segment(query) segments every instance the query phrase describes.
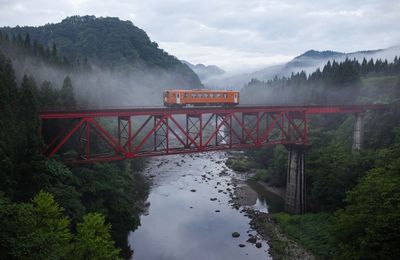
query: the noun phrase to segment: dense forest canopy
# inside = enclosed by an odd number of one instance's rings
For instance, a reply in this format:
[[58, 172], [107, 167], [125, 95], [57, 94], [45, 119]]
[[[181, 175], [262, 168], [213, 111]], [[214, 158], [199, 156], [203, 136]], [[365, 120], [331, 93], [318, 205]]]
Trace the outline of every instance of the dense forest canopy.
[[159, 48], [157, 42], [152, 42], [146, 33], [141, 29], [133, 25], [132, 21], [123, 21], [114, 17], [76, 16], [72, 16], [67, 18], [56, 24], [47, 24], [43, 26], [35, 27], [16, 27], [12, 28], [8, 27], [1, 28], [2, 31], [10, 35], [11, 37], [19, 35], [25, 36], [29, 34], [32, 42], [36, 41], [51, 49], [54, 45], [62, 56], [66, 57], [70, 60], [83, 60], [86, 58], [95, 64], [110, 68], [119, 69], [127, 69], [129, 68], [141, 70], [145, 67], [157, 67], [169, 70], [177, 70], [181, 73], [194, 81], [198, 80], [196, 75], [185, 65], [180, 62], [176, 57], [170, 55], [163, 50]]
[[[79, 259], [91, 258], [116, 259], [120, 256], [129, 257], [132, 253], [127, 245], [126, 237], [128, 233], [139, 225], [140, 206], [147, 193], [147, 184], [137, 172], [143, 164], [141, 160], [103, 165], [95, 165], [84, 167], [68, 167], [59, 161], [46, 159], [41, 153], [43, 146], [42, 137], [38, 135], [40, 124], [37, 111], [42, 108], [55, 107], [73, 107], [77, 105], [73, 83], [67, 74], [61, 82], [38, 81], [32, 76], [23, 76], [20, 85], [16, 80], [16, 76], [11, 60], [0, 51], [0, 181], [0, 222], [3, 227], [0, 233], [0, 259], [10, 259], [33, 258], [41, 259], [50, 258], [57, 259], [69, 257], [73, 255]], [[65, 64], [57, 62], [56, 55], [44, 56], [38, 55], [34, 61], [64, 67]], [[59, 123], [53, 123], [53, 129], [59, 129], [67, 126]], [[68, 64], [71, 70], [65, 71], [79, 71], [81, 68]], [[29, 47], [25, 55], [32, 55]], [[55, 88], [54, 84], [60, 84], [61, 88]], [[114, 240], [121, 249], [117, 249]]]
[[[387, 103], [387, 110], [366, 113], [364, 117], [364, 128], [365, 138], [363, 150], [356, 152], [352, 150], [354, 119], [354, 115], [334, 115], [314, 116], [309, 119], [309, 144], [305, 157], [305, 181], [308, 211], [315, 213], [302, 216], [291, 216], [277, 213], [276, 218], [287, 233], [299, 240], [309, 249], [322, 259], [397, 259], [400, 255], [398, 247], [400, 240], [398, 228], [400, 193], [399, 185], [400, 179], [399, 149], [400, 145], [400, 61], [397, 56], [393, 61], [379, 60], [346, 60], [342, 62], [330, 61], [322, 68], [308, 75], [304, 72], [297, 73], [288, 78], [278, 78], [265, 82], [254, 79], [241, 91], [244, 101], [267, 104], [360, 104]], [[249, 151], [248, 155], [261, 166], [255, 178], [276, 187], [284, 187], [286, 183], [287, 150], [282, 146]]]
[[50, 81], [55, 88], [60, 88], [61, 84], [54, 84], [62, 81], [67, 73], [75, 87], [76, 98], [80, 105], [101, 106], [117, 106], [158, 105], [162, 104], [162, 93], [163, 89], [179, 88], [188, 89], [201, 87], [202, 85], [198, 77], [189, 67], [159, 48], [156, 43], [152, 42], [144, 31], [138, 28], [128, 21], [122, 21], [117, 18], [97, 18], [93, 16], [75, 16], [64, 19], [61, 23], [52, 24], [36, 27], [6, 27], [0, 28], [0, 49], [9, 56], [15, 69], [17, 81], [19, 84], [25, 74], [34, 75], [39, 82]]
[[382, 95], [382, 89], [374, 88], [373, 86], [369, 87], [375, 78], [388, 80], [384, 87], [387, 92], [397, 91], [395, 85], [397, 78], [400, 73], [400, 59], [396, 56], [392, 62], [371, 59], [367, 61], [365, 58], [360, 62], [355, 59], [351, 60], [347, 59], [341, 62], [334, 61], [330, 61], [320, 69], [318, 69], [308, 75], [303, 71], [297, 73], [293, 73], [290, 77], [275, 78], [265, 82], [253, 78], [241, 91], [243, 103], [249, 104], [253, 103], [262, 104], [348, 104], [357, 101], [358, 103], [373, 102], [387, 102], [390, 97], [386, 95]]

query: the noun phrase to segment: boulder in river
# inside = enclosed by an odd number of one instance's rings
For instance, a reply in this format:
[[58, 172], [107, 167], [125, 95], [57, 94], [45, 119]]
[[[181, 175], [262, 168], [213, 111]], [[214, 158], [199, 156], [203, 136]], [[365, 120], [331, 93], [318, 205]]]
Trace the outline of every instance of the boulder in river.
[[196, 190], [194, 189], [189, 190], [192, 192], [196, 192]]
[[258, 248], [261, 248], [262, 247], [262, 243], [258, 242], [257, 242], [255, 246]]
[[247, 241], [247, 242], [252, 243], [253, 243], [253, 244], [257, 242], [257, 237], [255, 236], [250, 236], [248, 240]]
[[239, 248], [240, 247], [242, 248], [246, 246], [243, 244], [239, 244]]
[[232, 234], [233, 235], [231, 236], [235, 238], [240, 236], [240, 233], [236, 232], [233, 232]]

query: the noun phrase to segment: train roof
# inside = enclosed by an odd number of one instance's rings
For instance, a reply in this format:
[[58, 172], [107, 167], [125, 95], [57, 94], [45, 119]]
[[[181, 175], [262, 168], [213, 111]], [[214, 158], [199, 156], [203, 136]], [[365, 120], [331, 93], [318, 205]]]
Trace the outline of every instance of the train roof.
[[168, 89], [163, 91], [171, 91], [175, 92], [177, 91], [194, 92], [238, 92], [240, 91], [232, 90], [221, 90], [223, 89], [219, 90], [213, 89], [214, 90], [206, 89]]

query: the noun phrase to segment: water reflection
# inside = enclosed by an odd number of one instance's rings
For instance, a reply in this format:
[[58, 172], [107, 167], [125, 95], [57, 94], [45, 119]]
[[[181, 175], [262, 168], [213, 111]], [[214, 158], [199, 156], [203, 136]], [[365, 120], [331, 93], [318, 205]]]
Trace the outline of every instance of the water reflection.
[[[229, 204], [229, 191], [233, 172], [227, 170], [227, 175], [219, 176], [220, 172], [226, 168], [223, 162], [225, 156], [223, 152], [193, 156], [173, 156], [153, 160], [147, 172], [154, 176], [154, 184], [148, 199], [150, 205], [148, 214], [141, 217], [141, 226], [129, 236], [129, 242], [134, 252], [133, 259], [139, 260], [156, 259], [191, 259], [195, 260], [214, 259], [271, 259], [267, 253], [268, 245], [264, 241], [261, 249], [256, 248], [253, 244], [247, 243], [248, 234], [256, 234], [249, 228], [249, 219], [237, 210], [231, 208]], [[233, 238], [231, 234], [236, 231], [242, 235], [238, 238]], [[245, 248], [240, 248], [238, 244], [244, 244]]]
[[275, 194], [266, 190], [262, 185], [255, 181], [247, 181], [247, 184], [258, 193], [258, 198], [256, 203], [253, 207], [253, 208], [262, 212], [265, 212], [274, 213], [283, 211], [284, 207], [284, 201], [282, 198]]

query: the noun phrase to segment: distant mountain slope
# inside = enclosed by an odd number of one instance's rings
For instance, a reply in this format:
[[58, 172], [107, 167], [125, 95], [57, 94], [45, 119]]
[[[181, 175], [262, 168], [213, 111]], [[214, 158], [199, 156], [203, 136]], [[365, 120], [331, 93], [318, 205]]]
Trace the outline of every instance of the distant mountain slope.
[[211, 78], [203, 82], [206, 85], [218, 86], [219, 87], [226, 88], [226, 87], [239, 89], [249, 82], [252, 78], [266, 81], [276, 77], [289, 76], [293, 73], [299, 72], [303, 70], [308, 73], [309, 73], [326, 64], [328, 60], [332, 60], [341, 61], [347, 58], [352, 59], [356, 59], [360, 61], [365, 57], [367, 60], [372, 58], [375, 59], [388, 59], [388, 61], [393, 61], [394, 57], [400, 55], [400, 45], [385, 49], [351, 52], [353, 53], [344, 53], [332, 51], [322, 51], [310, 50], [294, 58], [290, 61], [284, 64], [272, 66], [254, 72], [235, 75], [226, 74], [219, 77]]
[[58, 23], [35, 27], [26, 26], [22, 27], [17, 26], [13, 28], [8, 27], [0, 28], [4, 32], [13, 35], [20, 34], [24, 36], [28, 32], [33, 42], [35, 40], [45, 45], [50, 47], [55, 43], [58, 51], [61, 56], [65, 56], [70, 60], [83, 59], [87, 58], [90, 62], [98, 66], [115, 70], [128, 70], [143, 71], [147, 69], [153, 69], [160, 70], [179, 75], [183, 82], [189, 87], [197, 87], [202, 85], [197, 75], [187, 66], [183, 64], [176, 58], [158, 47], [157, 43], [151, 41], [145, 32], [141, 29], [135, 26], [129, 21], [122, 21], [117, 18], [110, 17], [102, 18], [97, 18], [94, 16], [73, 16], [65, 19]]
[[[164, 89], [179, 88], [186, 89], [202, 87], [200, 79], [190, 68], [175, 57], [158, 48], [157, 43], [151, 41], [144, 31], [136, 27], [130, 21], [122, 21], [117, 18], [97, 18], [93, 16], [75, 16], [64, 19], [61, 23], [49, 24], [37, 27], [6, 27], [0, 28], [3, 36], [10, 40], [0, 43], [0, 49], [12, 60], [18, 82], [25, 74], [34, 76], [39, 86], [45, 81], [49, 81], [58, 88], [66, 75], [70, 75], [78, 101], [82, 104], [90, 106], [154, 106], [163, 104], [162, 94]], [[61, 57], [66, 57], [69, 61], [63, 61]]]
[[201, 81], [205, 81], [212, 77], [223, 75], [226, 72], [223, 70], [215, 65], [211, 65], [197, 64], [195, 65], [187, 61], [183, 60], [182, 59], [182, 63], [186, 64], [190, 68], [198, 75]]

